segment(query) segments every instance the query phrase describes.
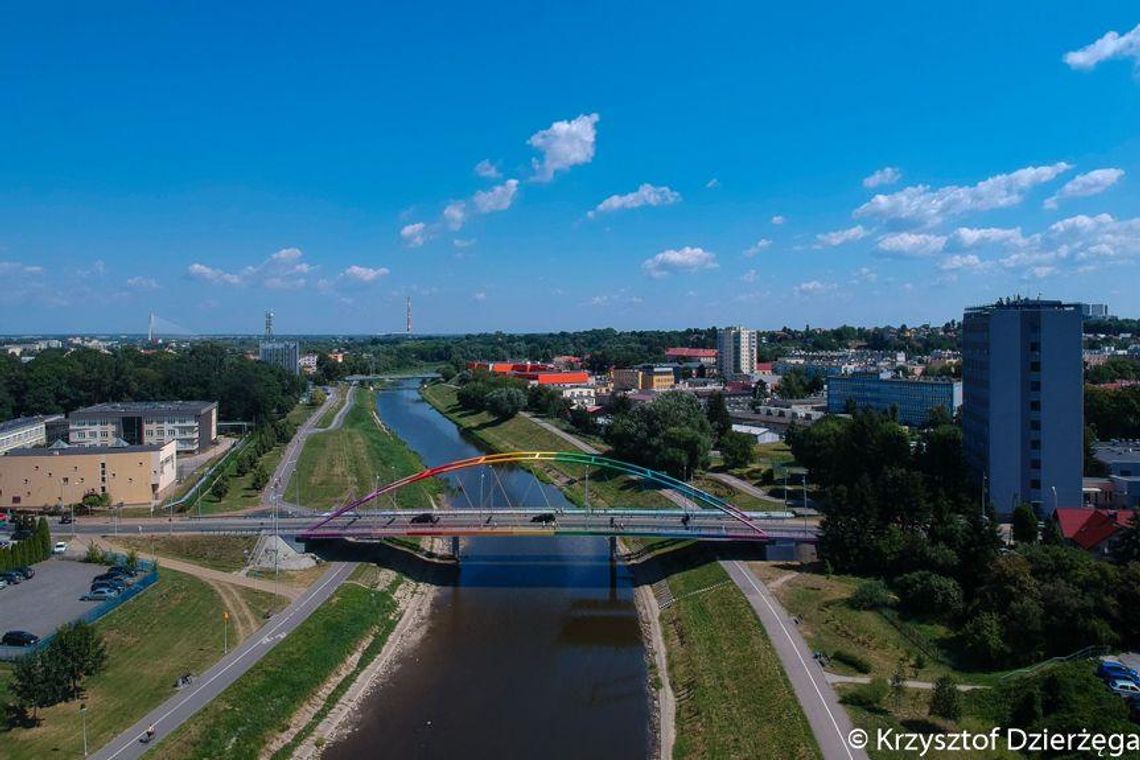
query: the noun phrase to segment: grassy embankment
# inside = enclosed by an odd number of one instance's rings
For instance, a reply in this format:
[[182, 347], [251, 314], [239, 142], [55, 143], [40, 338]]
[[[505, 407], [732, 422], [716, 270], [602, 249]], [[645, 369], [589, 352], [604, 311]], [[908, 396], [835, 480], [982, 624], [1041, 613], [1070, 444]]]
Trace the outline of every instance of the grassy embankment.
[[[443, 384], [424, 386], [422, 393], [424, 398], [457, 425], [496, 451], [578, 451], [569, 442], [521, 415], [500, 421], [488, 412], [473, 412], [463, 409], [458, 403], [455, 387]], [[589, 496], [591, 505], [597, 507], [639, 507], [646, 508], [675, 507], [658, 493], [656, 488], [639, 480], [593, 467], [590, 472]], [[537, 465], [525, 465], [545, 480], [556, 483], [572, 502], [583, 504], [585, 499], [584, 478], [587, 469], [580, 465], [547, 462]]]
[[[342, 678], [316, 715], [302, 727], [298, 739], [310, 732], [357, 675], [379, 652], [396, 622], [393, 588], [379, 590], [354, 583], [343, 584], [323, 605], [252, 668], [189, 721], [162, 742], [155, 753], [165, 759], [214, 758], [258, 758], [263, 748], [282, 731], [290, 729], [290, 719], [367, 637], [371, 638], [357, 666]], [[277, 754], [286, 758], [293, 746], [292, 742]]]
[[[184, 672], [202, 673], [223, 655], [222, 600], [206, 583], [191, 576], [160, 567], [161, 581], [94, 624], [104, 637], [109, 655], [106, 670], [86, 682], [87, 725], [90, 748], [99, 748], [174, 693], [173, 683]], [[0, 727], [0, 755], [10, 760], [36, 760], [47, 757], [81, 757], [82, 735], [78, 702], [68, 702], [40, 711], [42, 723], [34, 728]], [[237, 592], [255, 608], [264, 607], [263, 594], [238, 588]], [[0, 663], [0, 703], [6, 702], [9, 665]], [[228, 637], [231, 647], [238, 642], [232, 623]]]
[[116, 537], [113, 541], [148, 557], [153, 551], [160, 558], [167, 558], [186, 561], [209, 568], [225, 572], [240, 570], [246, 564], [248, 552], [252, 551], [257, 540], [255, 536], [172, 535], [151, 537], [129, 536]]
[[[661, 614], [668, 652], [671, 684], [679, 697], [675, 757], [761, 757], [820, 758], [817, 746], [771, 644], [741, 592], [729, 582], [708, 593], [680, 598], [685, 594], [729, 580], [719, 565], [711, 561], [706, 565], [672, 573], [668, 581], [676, 602]], [[499, 422], [486, 413], [473, 414], [461, 409], [455, 399], [455, 389], [442, 384], [425, 387], [424, 397], [454, 421], [497, 450], [566, 450], [570, 444], [522, 416]], [[613, 504], [629, 505], [629, 485], [616, 478], [598, 482], [591, 480], [591, 502], [598, 503], [599, 497], [614, 499]], [[652, 503], [661, 505], [660, 496]], [[570, 490], [580, 487], [575, 481]]]
[[348, 386], [337, 386], [332, 390], [336, 395], [332, 403], [329, 408], [316, 424], [317, 428], [328, 428], [332, 423], [340, 409], [344, 406], [346, 399], [345, 395], [348, 390]]
[[[303, 506], [319, 509], [329, 509], [372, 491], [376, 486], [425, 469], [422, 461], [401, 439], [377, 424], [373, 416], [372, 394], [365, 388], [357, 388], [355, 406], [346, 414], [342, 427], [336, 430], [313, 434], [306, 441], [295, 472], [286, 492], [290, 500], [296, 502], [299, 493]], [[375, 507], [418, 509], [431, 509], [431, 500], [443, 492], [439, 481], [430, 480], [404, 488], [378, 502]]]
[[[210, 492], [202, 496], [196, 504], [190, 506], [190, 511], [195, 512], [200, 511], [204, 514], [235, 511], [260, 505], [260, 492], [252, 487], [253, 469], [241, 477], [233, 473], [234, 464], [232, 460], [227, 466], [230, 470], [229, 490], [225, 497], [218, 501]], [[276, 445], [258, 460], [266, 472], [272, 473], [281, 461], [288, 443], [284, 442]], [[315, 412], [316, 407], [300, 404], [287, 414], [287, 420], [295, 426], [299, 426]]]

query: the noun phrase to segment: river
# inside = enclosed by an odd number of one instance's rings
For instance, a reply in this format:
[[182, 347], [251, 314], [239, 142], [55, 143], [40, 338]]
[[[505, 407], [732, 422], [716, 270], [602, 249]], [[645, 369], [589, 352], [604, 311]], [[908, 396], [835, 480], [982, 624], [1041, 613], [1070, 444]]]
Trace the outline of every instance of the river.
[[[440, 589], [434, 598], [427, 630], [401, 657], [381, 683], [362, 704], [350, 733], [326, 748], [324, 757], [336, 760], [387, 758], [646, 758], [650, 739], [646, 665], [628, 569], [610, 564], [605, 539], [578, 537], [552, 538], [481, 538], [462, 541], [458, 584]], [[408, 379], [377, 393], [377, 408], [381, 419], [431, 466], [484, 453], [451, 422], [419, 397], [417, 380]], [[461, 493], [453, 499], [457, 507], [483, 503], [570, 506], [561, 493], [524, 470], [498, 468], [469, 469], [448, 476]]]

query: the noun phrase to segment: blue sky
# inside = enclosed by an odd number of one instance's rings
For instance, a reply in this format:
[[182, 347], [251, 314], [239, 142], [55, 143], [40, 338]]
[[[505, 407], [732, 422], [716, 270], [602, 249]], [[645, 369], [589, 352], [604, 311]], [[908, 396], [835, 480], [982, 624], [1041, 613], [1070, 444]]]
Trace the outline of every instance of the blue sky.
[[8, 282], [0, 307], [0, 332], [143, 331], [151, 311], [194, 332], [257, 332], [264, 309], [273, 308], [280, 332], [383, 332], [403, 329], [404, 297], [413, 297], [418, 332], [674, 327], [737, 323], [760, 327], [945, 321], [968, 305], [1016, 293], [1109, 303], [1118, 314], [1137, 316], [1140, 253], [1140, 9], [1127, 2], [913, 3], [713, 3], [485, 4], [435, 3], [350, 5], [117, 3], [29, 3], [6, 8], [0, 30], [0, 275]]

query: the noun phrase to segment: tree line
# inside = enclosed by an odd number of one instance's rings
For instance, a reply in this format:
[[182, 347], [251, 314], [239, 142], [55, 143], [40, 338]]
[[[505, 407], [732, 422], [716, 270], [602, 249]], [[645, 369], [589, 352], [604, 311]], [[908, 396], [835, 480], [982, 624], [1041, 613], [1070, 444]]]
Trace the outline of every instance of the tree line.
[[18, 515], [13, 518], [14, 537], [24, 536], [10, 545], [0, 549], [0, 571], [5, 571], [34, 564], [50, 557], [52, 552], [52, 545], [50, 528], [46, 519], [41, 517], [36, 520], [29, 515]]
[[879, 413], [860, 411], [850, 418], [828, 417], [806, 429], [789, 429], [788, 440], [796, 460], [807, 468], [821, 491], [824, 515], [819, 542], [820, 555], [832, 569], [885, 583], [889, 591], [870, 606], [894, 606], [903, 616], [946, 623], [957, 632], [953, 644], [962, 661], [974, 667], [1010, 667], [1070, 653], [1089, 645], [1119, 645], [1140, 643], [1140, 562], [1101, 563], [1085, 552], [1064, 544], [1052, 519], [1039, 532], [1035, 517], [1027, 526], [1025, 505], [1014, 522], [1017, 545], [1010, 552], [999, 535], [992, 505], [981, 503], [980, 493], [966, 476], [960, 428], [946, 422], [914, 434]]
[[78, 698], [83, 694], [82, 687], [85, 679], [100, 672], [106, 667], [107, 651], [101, 634], [91, 625], [81, 620], [60, 627], [46, 647], [22, 657], [16, 661], [8, 688], [15, 701], [8, 705], [9, 718], [21, 723], [34, 725], [39, 723], [38, 710]]
[[232, 348], [213, 342], [202, 342], [180, 352], [144, 352], [128, 346], [105, 353], [87, 348], [71, 350], [55, 349], [42, 352], [25, 364], [12, 355], [0, 355], [0, 419], [41, 414], [65, 413], [100, 402], [181, 400], [217, 400], [220, 419], [253, 421], [258, 424], [279, 418], [293, 407], [304, 388], [305, 381], [278, 368], [251, 359]]

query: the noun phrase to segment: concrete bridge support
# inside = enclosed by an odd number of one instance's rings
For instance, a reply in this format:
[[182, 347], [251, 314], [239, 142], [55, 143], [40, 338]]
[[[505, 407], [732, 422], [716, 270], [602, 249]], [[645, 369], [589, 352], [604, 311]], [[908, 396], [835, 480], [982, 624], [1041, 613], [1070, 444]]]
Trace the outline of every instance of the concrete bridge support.
[[460, 538], [457, 536], [452, 536], [450, 540], [451, 555], [457, 562], [459, 561], [460, 545]]
[[616, 536], [611, 536], [608, 538], [609, 550], [609, 559], [611, 563], [616, 562], [618, 557], [617, 538]]

